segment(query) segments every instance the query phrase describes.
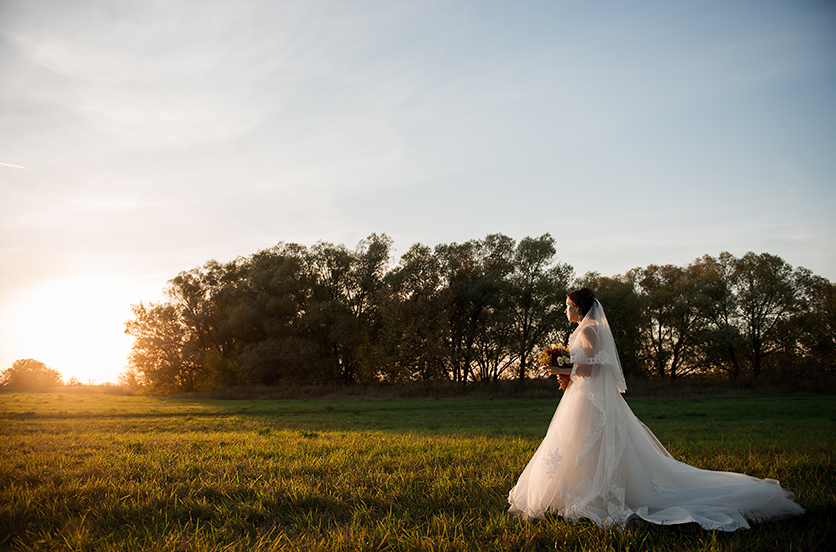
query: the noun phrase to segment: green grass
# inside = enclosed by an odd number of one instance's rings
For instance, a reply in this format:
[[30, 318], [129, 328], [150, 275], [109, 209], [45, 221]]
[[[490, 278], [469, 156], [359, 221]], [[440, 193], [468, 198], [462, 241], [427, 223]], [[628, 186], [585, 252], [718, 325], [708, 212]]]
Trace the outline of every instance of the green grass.
[[677, 458], [706, 469], [729, 470], [779, 479], [809, 512], [801, 517], [755, 525], [751, 530], [716, 534], [690, 525], [603, 531], [588, 523], [570, 524], [558, 517], [528, 523], [506, 514], [506, 495], [545, 433], [558, 400], [482, 399], [431, 399], [228, 401], [75, 394], [0, 394], [0, 549], [19, 550], [805, 550], [827, 549], [836, 534], [836, 396], [828, 394], [628, 400], [633, 409]]

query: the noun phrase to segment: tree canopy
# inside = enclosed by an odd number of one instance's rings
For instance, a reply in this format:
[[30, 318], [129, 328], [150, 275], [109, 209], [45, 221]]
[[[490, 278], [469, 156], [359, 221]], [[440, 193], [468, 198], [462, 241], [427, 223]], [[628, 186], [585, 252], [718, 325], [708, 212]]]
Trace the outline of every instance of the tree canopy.
[[226, 263], [213, 260], [170, 279], [165, 302], [133, 305], [133, 317], [125, 326], [134, 343], [122, 382], [162, 393], [234, 386], [272, 385], [487, 381], [540, 375], [535, 362], [540, 349], [554, 342], [565, 342], [571, 329], [563, 313], [566, 292], [575, 287], [591, 287], [605, 306], [627, 375], [677, 378], [698, 374], [737, 378], [781, 375], [804, 369], [832, 371], [836, 350], [833, 284], [803, 268], [794, 269], [776, 255], [748, 253], [739, 259], [725, 252], [716, 258], [706, 255], [685, 267], [652, 265], [608, 278], [592, 272], [577, 278], [571, 266], [557, 261], [557, 244], [550, 234], [518, 241], [499, 233], [461, 243], [411, 246], [395, 264], [389, 236], [372, 234], [353, 248], [321, 241], [311, 247], [287, 242]]
[[12, 366], [0, 372], [0, 388], [11, 391], [44, 391], [63, 384], [62, 376], [58, 371], [51, 368], [42, 362], [32, 359], [20, 359], [13, 362]]

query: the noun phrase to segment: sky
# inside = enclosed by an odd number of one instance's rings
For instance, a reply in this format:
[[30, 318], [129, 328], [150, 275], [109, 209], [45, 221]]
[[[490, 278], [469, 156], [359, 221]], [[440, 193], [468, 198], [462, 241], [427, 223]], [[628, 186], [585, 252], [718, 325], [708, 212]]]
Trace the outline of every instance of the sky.
[[770, 253], [836, 281], [836, 8], [833, 3], [810, 0], [594, 2], [434, 0], [423, 1], [5, 0], [0, 4], [0, 371], [19, 359], [34, 358], [81, 382], [116, 382], [132, 343], [123, 331], [133, 303], [160, 301], [168, 279], [213, 259], [227, 261], [283, 242], [356, 244], [374, 232], [394, 239], [394, 262], [415, 243], [433, 246], [503, 233], [517, 240], [549, 233], [557, 240], [558, 260], [572, 265], [579, 276], [591, 270], [609, 276], [652, 264], [686, 265], [702, 255]]

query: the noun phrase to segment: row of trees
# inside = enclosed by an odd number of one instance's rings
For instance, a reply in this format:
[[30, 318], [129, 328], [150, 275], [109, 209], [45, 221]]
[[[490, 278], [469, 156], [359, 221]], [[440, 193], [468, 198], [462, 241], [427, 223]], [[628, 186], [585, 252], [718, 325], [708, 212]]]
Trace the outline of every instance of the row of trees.
[[805, 268], [794, 269], [781, 258], [767, 253], [757, 254], [750, 252], [739, 258], [723, 252], [717, 258], [706, 255], [683, 267], [667, 265], [633, 269], [624, 275], [612, 277], [588, 274], [579, 282], [594, 288], [605, 305], [615, 331], [620, 332], [619, 351], [643, 374], [674, 379], [682, 376], [704, 374], [735, 378], [749, 378], [796, 376], [808, 371], [833, 372], [836, 361], [836, 286]]
[[572, 278], [572, 267], [556, 262], [555, 241], [549, 234], [519, 241], [497, 234], [459, 244], [439, 245], [434, 249], [415, 243], [393, 268], [390, 264], [392, 243], [388, 236], [372, 234], [352, 251], [342, 245], [321, 242], [312, 247], [282, 243], [268, 250], [224, 264], [212, 261], [200, 268], [181, 273], [169, 282], [167, 302], [133, 306], [134, 317], [125, 328], [135, 341], [123, 382], [159, 391], [188, 390], [216, 386], [453, 380], [459, 382], [505, 378], [513, 371], [524, 377], [531, 364], [532, 352], [559, 329], [569, 329], [561, 317], [563, 298]]
[[214, 261], [180, 274], [169, 282], [166, 302], [133, 305], [133, 318], [125, 326], [135, 342], [121, 382], [158, 392], [252, 385], [443, 381], [466, 382], [530, 377], [540, 349], [552, 342], [565, 342], [571, 329], [563, 314], [566, 291], [579, 285], [592, 288], [604, 304], [617, 339], [625, 371], [630, 376], [653, 375], [670, 378], [700, 373], [739, 377], [779, 375], [802, 369], [832, 370], [836, 354], [836, 312], [832, 283], [801, 268], [794, 270], [780, 258], [767, 254], [705, 256], [684, 267], [654, 265], [609, 278], [591, 272], [576, 279], [571, 266], [557, 261], [555, 241], [549, 234], [517, 241], [498, 233], [461, 244], [413, 245], [393, 267], [391, 260], [392, 241], [386, 236], [373, 234], [353, 248], [321, 242], [310, 248], [289, 242], [225, 264]]

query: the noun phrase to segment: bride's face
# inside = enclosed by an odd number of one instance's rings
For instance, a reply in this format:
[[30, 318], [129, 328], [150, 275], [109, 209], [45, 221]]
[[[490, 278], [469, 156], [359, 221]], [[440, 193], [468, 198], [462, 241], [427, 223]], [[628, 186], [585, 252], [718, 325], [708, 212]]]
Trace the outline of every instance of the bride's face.
[[578, 322], [581, 320], [580, 311], [576, 305], [570, 300], [572, 299], [567, 298], [566, 303], [566, 308], [565, 312], [567, 317], [570, 322]]

